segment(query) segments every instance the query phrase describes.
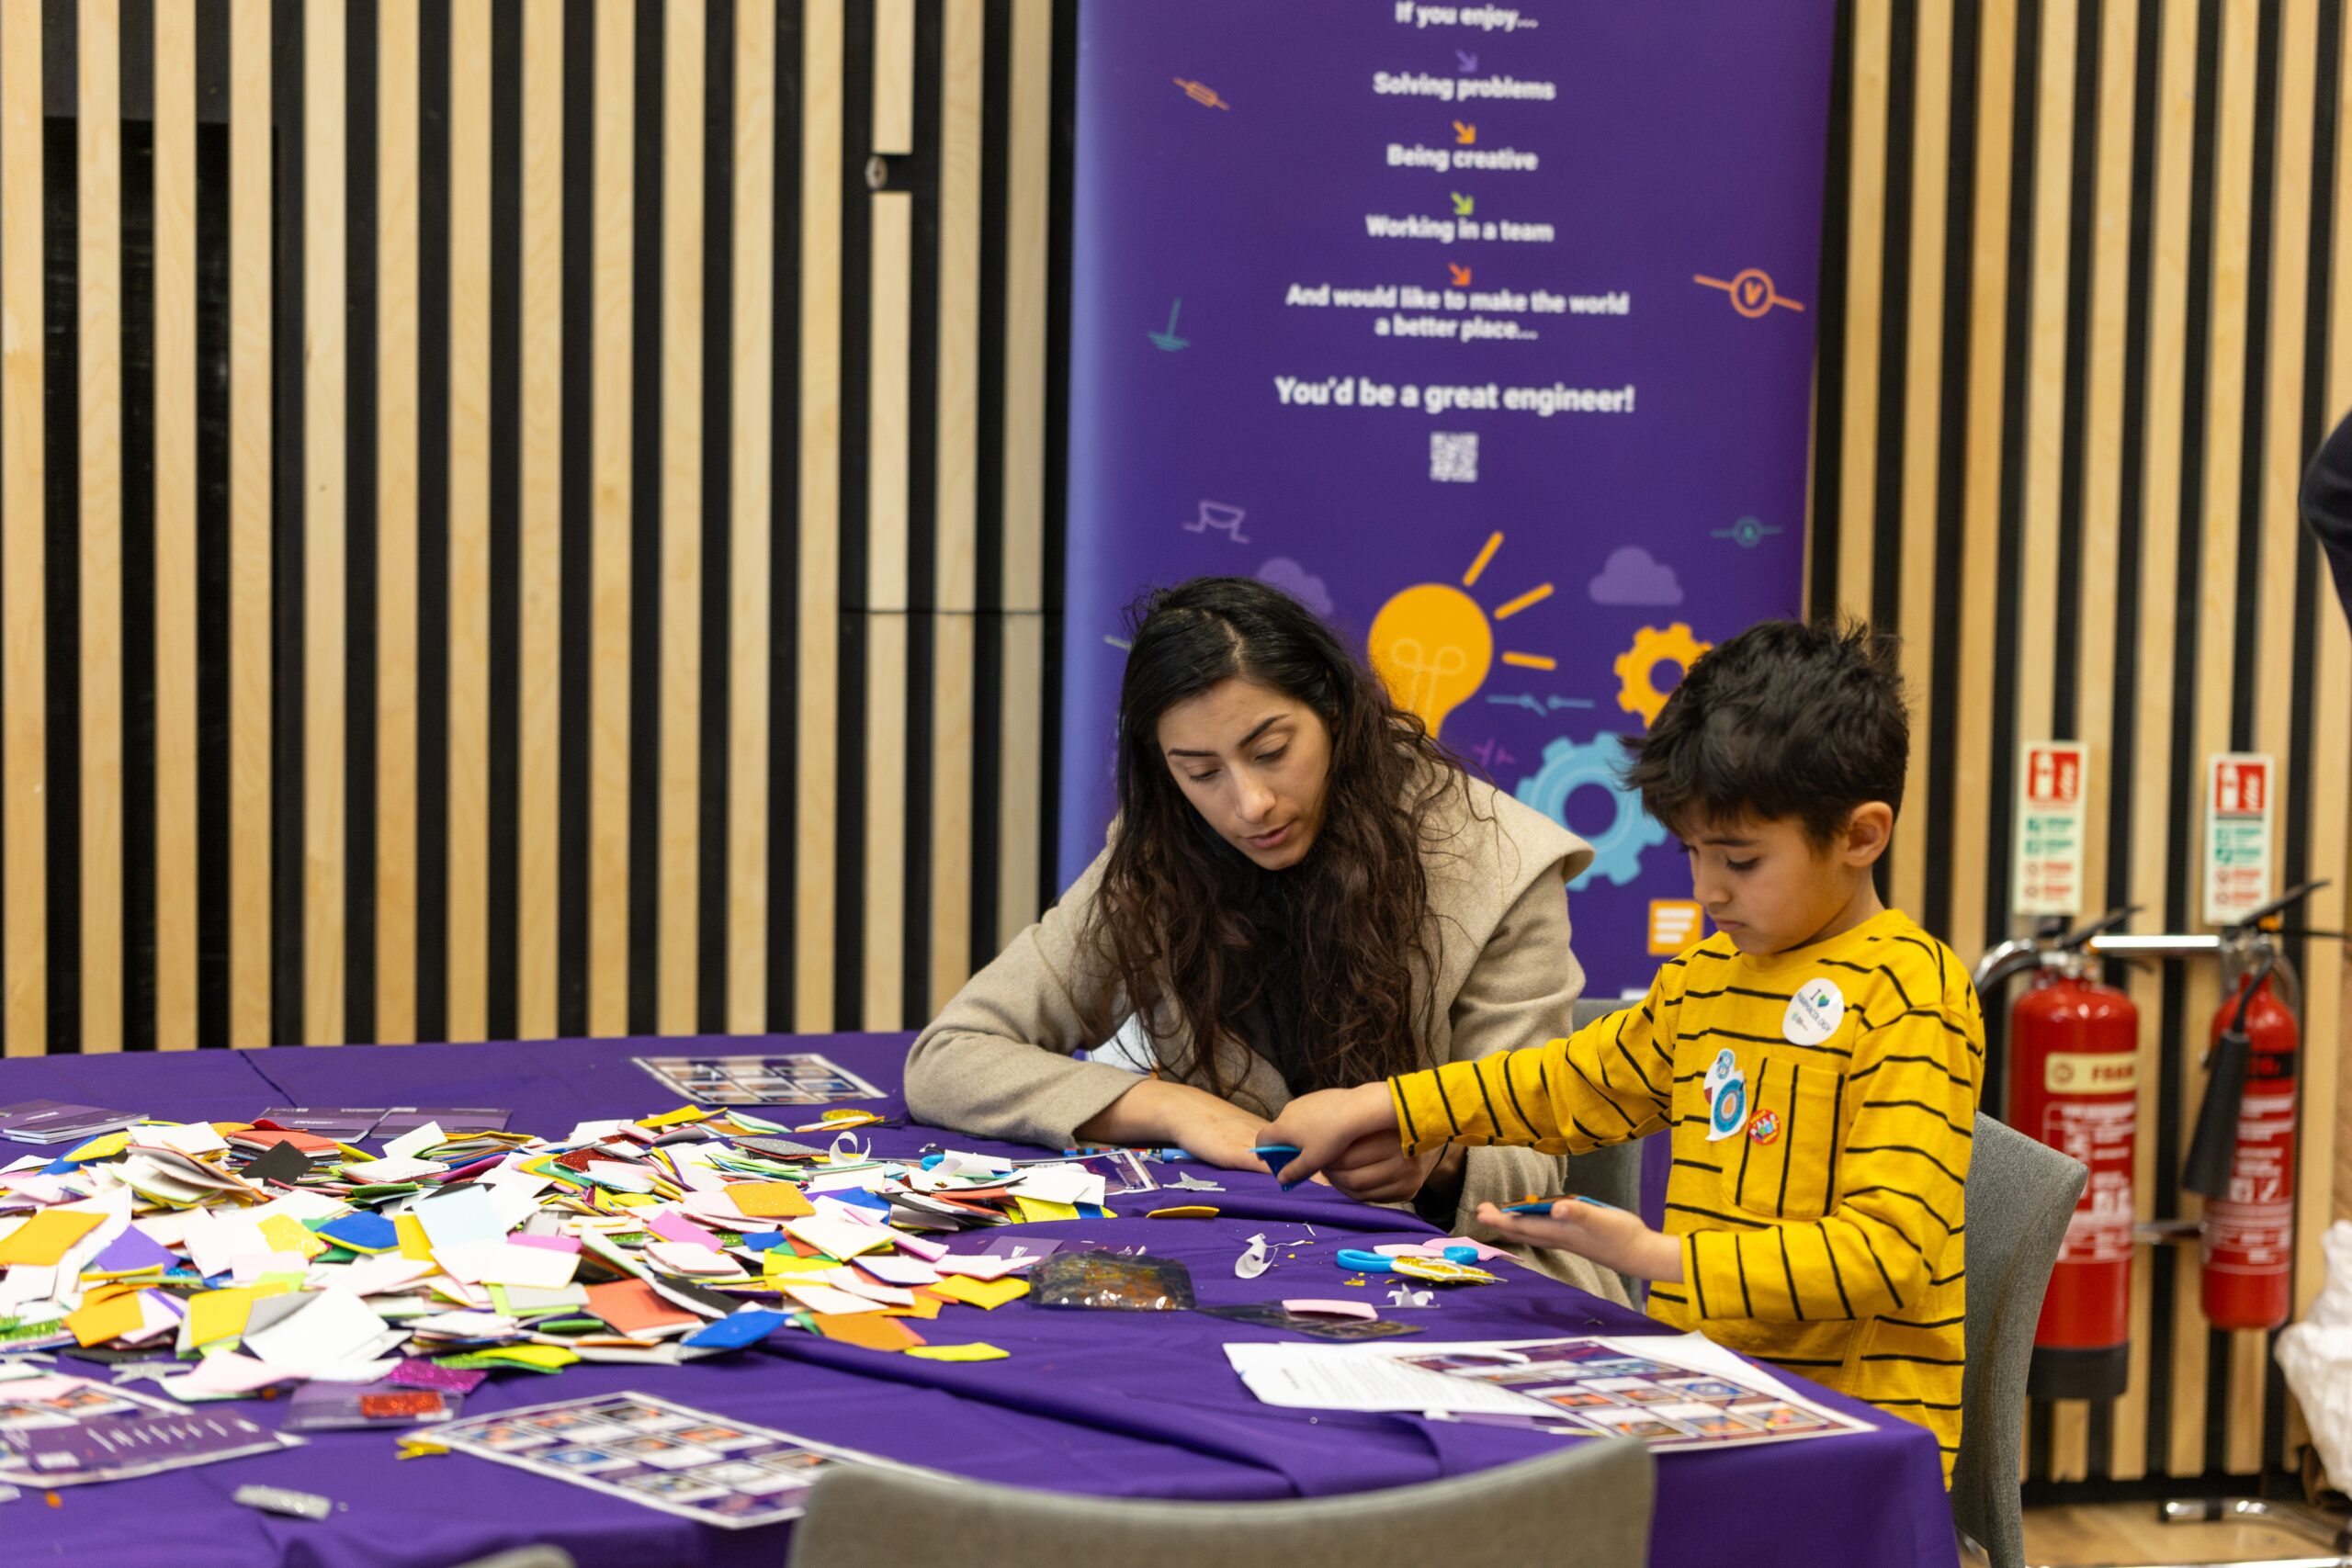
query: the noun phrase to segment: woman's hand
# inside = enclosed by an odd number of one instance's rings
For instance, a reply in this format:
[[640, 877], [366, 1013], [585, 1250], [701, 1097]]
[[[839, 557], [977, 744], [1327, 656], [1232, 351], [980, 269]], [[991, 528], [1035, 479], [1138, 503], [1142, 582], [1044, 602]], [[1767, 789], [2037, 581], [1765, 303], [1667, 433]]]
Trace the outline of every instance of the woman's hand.
[[1490, 1202], [1479, 1206], [1477, 1221], [1507, 1238], [1535, 1247], [1555, 1247], [1578, 1254], [1601, 1266], [1645, 1280], [1676, 1282], [1683, 1279], [1679, 1239], [1649, 1228], [1638, 1216], [1612, 1206], [1570, 1198], [1553, 1203], [1549, 1215], [1511, 1213]]
[[1195, 1087], [1164, 1079], [1143, 1077], [1110, 1106], [1075, 1130], [1080, 1141], [1144, 1146], [1168, 1145], [1181, 1147], [1193, 1157], [1228, 1169], [1257, 1170], [1264, 1168], [1251, 1148], [1262, 1140], [1265, 1119]]

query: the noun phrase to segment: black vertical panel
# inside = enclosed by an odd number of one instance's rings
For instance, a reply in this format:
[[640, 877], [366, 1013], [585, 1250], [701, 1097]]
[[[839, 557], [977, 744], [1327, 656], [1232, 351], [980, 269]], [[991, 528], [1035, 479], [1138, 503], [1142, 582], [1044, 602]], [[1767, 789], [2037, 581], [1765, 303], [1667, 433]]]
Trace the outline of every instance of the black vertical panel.
[[522, 492], [520, 454], [523, 160], [522, 96], [523, 13], [521, 0], [492, 0], [492, 41], [489, 488], [488, 866], [487, 1033], [495, 1041], [517, 1036], [517, 975], [519, 928], [519, 802]]
[[[2247, 288], [2241, 412], [2237, 569], [2231, 694], [2230, 742], [2233, 750], [2253, 748], [2262, 635], [2272, 629], [2261, 626], [2265, 467], [2263, 458], [2267, 422], [2273, 210], [2276, 179], [2279, 17], [2276, 6], [2259, 8], [2256, 39], [2254, 141], [2251, 157], [2247, 243]], [[2209, 1330], [2206, 1469], [2216, 1474], [2226, 1471], [2232, 1379], [2232, 1334], [2217, 1328]], [[2295, 818], [2306, 807], [2299, 791], [2287, 796], [2288, 829], [2291, 838]]]
[[[2109, 797], [2105, 906], [2120, 909], [2131, 901], [2132, 852], [2135, 842], [2140, 646], [2148, 419], [2145, 367], [2148, 352], [2157, 99], [2162, 64], [2159, 55], [2161, 0], [2139, 0], [2137, 8], [2122, 364], [2116, 554], [2110, 577], [2115, 597], [2111, 709], [2105, 763]], [[2113, 1470], [2111, 1402], [2095, 1405], [2091, 1477], [2099, 1479]], [[2151, 1397], [2169, 1382], [2169, 1358], [2151, 1353], [2147, 1371]], [[2109, 964], [2104, 976], [2109, 984], [2123, 986], [2129, 978], [2120, 964]], [[2169, 1271], [2156, 1267], [2152, 1280]]]
[[1010, 0], [985, 0], [983, 37], [976, 399], [974, 690], [969, 952], [974, 968], [985, 964], [998, 952], [997, 910], [1001, 886], [1000, 781], [1001, 772], [1004, 649], [1004, 406], [1006, 344], [1005, 312], [1012, 15]]
[[630, 653], [628, 912], [628, 1030], [633, 1033], [650, 1034], [656, 1029], [659, 930], [662, 592], [661, 569], [662, 290], [663, 9], [662, 0], [638, 0], [635, 47], [634, 196], [631, 446], [631, 647]]
[[[2183, 336], [2185, 396], [2179, 449], [2178, 548], [2175, 587], [2177, 615], [2168, 761], [2172, 787], [2166, 834], [2168, 856], [2164, 930], [2188, 930], [2195, 861], [2195, 827], [2200, 793], [2196, 733], [2196, 694], [2202, 628], [2200, 614], [2206, 457], [2204, 386], [2207, 382], [2220, 18], [2218, 0], [2199, 0], [2196, 95], [2192, 138], [2189, 245]], [[2159, 1030], [2161, 1054], [2154, 1159], [2156, 1174], [2155, 1212], [2166, 1215], [2177, 1211], [2184, 1078], [2178, 1044], [2190, 1022], [2185, 1016], [2185, 973], [2175, 964], [2165, 968]], [[2163, 1265], [2152, 1270], [2150, 1323], [2151, 1365], [2166, 1365], [2175, 1330], [2174, 1269]], [[2169, 1475], [2170, 1393], [2169, 1377], [2151, 1377], [2148, 1471], [2153, 1475]]]
[[702, 545], [700, 623], [701, 711], [697, 733], [696, 1028], [716, 1034], [725, 1029], [728, 942], [728, 830], [730, 697], [731, 479], [734, 321], [732, 308], [736, 6], [733, 0], [707, 0], [704, 109], [701, 519]]
[[[2247, 292], [2243, 372], [2237, 568], [2231, 695], [2230, 746], [2236, 750], [2252, 750], [2259, 675], [2260, 616], [2263, 549], [2264, 491], [2267, 476], [2263, 457], [2267, 419], [2271, 264], [2278, 130], [2278, 12], [2273, 6], [2259, 9], [2246, 263]], [[2300, 799], [2290, 796], [2289, 810], [2295, 810]]]
[[345, 1039], [358, 1043], [377, 1037], [377, 746], [379, 594], [378, 424], [379, 0], [349, 0], [346, 15], [345, 104], [346, 164], [345, 518], [346, 548], [345, 974]]
[[271, 756], [271, 1028], [273, 1043], [303, 1040], [305, 752], [304, 715], [305, 412], [303, 392], [305, 328], [304, 222], [304, 9], [301, 0], [273, 0], [272, 107], [274, 126], [272, 388]]
[[[2002, 338], [2002, 452], [1999, 474], [1993, 695], [1990, 750], [1986, 761], [1987, 857], [1983, 936], [1986, 947], [2003, 939], [2008, 928], [2014, 754], [2017, 743], [2017, 694], [2025, 673], [2018, 670], [2020, 581], [2030, 337], [2041, 12], [2040, 0], [2020, 0], [2016, 21], [2007, 265], [2008, 279]], [[1998, 1106], [2004, 1102], [2006, 1013], [1997, 1007], [1986, 1012], [1984, 1103]]]
[[449, 516], [451, 0], [422, 0], [419, 16], [418, 333], [417, 534], [418, 541], [416, 1034], [423, 1042], [443, 1039], [447, 1033], [449, 621], [448, 605]]
[[[48, 850], [46, 858], [50, 1052], [78, 1053], [82, 1035], [79, 739], [79, 309], [77, 120], [52, 115], [43, 124], [45, 553]], [[68, 0], [45, 0], [42, 27], [45, 78], [74, 83], [78, 68], [77, 17]]]
[[840, 612], [836, 658], [837, 722], [834, 974], [834, 1028], [861, 1029], [864, 953], [864, 847], [865, 836], [865, 681], [868, 648], [869, 403], [871, 203], [865, 170], [872, 143], [874, 18], [869, 8], [852, 5], [845, 10], [842, 93], [842, 204], [840, 254], [839, 592]]
[[[153, 34], [153, 0], [121, 0], [119, 72], [120, 100], [121, 498], [122, 931], [122, 1043], [126, 1050], [153, 1050], [156, 1038], [156, 710], [155, 328]], [[193, 62], [180, 60], [171, 68], [187, 70]]]
[[902, 875], [903, 925], [900, 1023], [915, 1026], [930, 1015], [933, 751], [936, 608], [938, 381], [941, 186], [943, 182], [942, 60], [944, 17], [939, 6], [919, 6], [914, 43], [909, 397], [909, 560], [906, 592], [907, 652]]
[[197, 617], [198, 1043], [204, 1048], [225, 1048], [229, 1036], [230, 727], [229, 639], [230, 616], [229, 219], [227, 96], [229, 22], [227, 0], [197, 0], [196, 256], [196, 513], [198, 613]]
[[1039, 908], [1051, 902], [1061, 885], [1058, 871], [1058, 818], [1060, 804], [1062, 664], [1068, 511], [1068, 457], [1073, 192], [1077, 108], [1078, 5], [1075, 0], [1055, 0], [1052, 69], [1053, 98], [1048, 248], [1045, 504], [1042, 575], [1043, 689], [1039, 783]]
[[792, 1029], [796, 998], [797, 782], [799, 674], [797, 657], [798, 630], [799, 456], [801, 138], [806, 90], [805, 27], [802, 0], [780, 0], [777, 9], [773, 309], [774, 366], [771, 410], [771, 604], [767, 832], [766, 1024], [773, 1032]]
[[[2145, 366], [2148, 355], [2157, 101], [2161, 78], [2160, 39], [2162, 0], [2138, 0], [2122, 367], [2116, 554], [2112, 574], [2116, 598], [2111, 727], [2107, 745], [2109, 801], [2105, 902], [2109, 908], [2123, 908], [2130, 900], [2136, 797], [2142, 576], [2145, 519], [2145, 468], [2149, 437]], [[2108, 981], [2120, 985], [2126, 978], [2120, 965], [2109, 965]]]
[[1961, 602], [1967, 476], [1968, 389], [1972, 349], [1972, 308], [1979, 60], [1983, 18], [1981, 0], [1957, 0], [1953, 17], [1945, 240], [1946, 265], [1941, 318], [1942, 358], [1939, 397], [1932, 650], [1929, 679], [1928, 759], [1932, 808], [1913, 830], [1927, 834], [1922, 919], [1929, 931], [1951, 931], [1951, 860], [1956, 808], [1958, 682], [1961, 671]]
[[589, 833], [592, 761], [594, 625], [595, 326], [594, 283], [595, 6], [593, 0], [566, 0], [563, 16], [560, 459], [560, 621], [557, 1032], [569, 1038], [586, 1035], [591, 898]]
[[[1873, 556], [1868, 614], [1878, 630], [1911, 635], [1921, 629], [1902, 625], [1903, 519], [1911, 276], [1912, 182], [1917, 132], [1917, 30], [1915, 8], [1900, 5], [1890, 8], [1882, 257], [1879, 360], [1875, 404], [1877, 433], [1872, 526]], [[1887, 889], [1891, 857], [1882, 856], [1874, 870], [1883, 895]]]
[[[1832, 42], [1824, 205], [1816, 325], [1809, 604], [1816, 616], [1833, 614], [1838, 603], [1838, 566], [1842, 501], [1842, 450], [1845, 385], [1844, 348], [1847, 322], [1847, 271], [1852, 152], [1853, 40], [1856, 0], [1838, 0]], [[1075, 25], [1075, 5], [1057, 5], [1057, 48], [1065, 9]], [[1061, 212], [1058, 189], [1054, 212]]]
[[[2331, 289], [2342, 17], [2341, 0], [2324, 0], [2319, 8], [2307, 261], [2307, 295], [2301, 321], [2303, 383], [2297, 420], [2299, 457], [2313, 451], [2335, 413], [2326, 395], [2329, 331], [2335, 302]], [[2319, 627], [2325, 584], [2313, 544], [2298, 536], [2294, 556], [2295, 588], [2291, 663], [2293, 692], [2286, 775], [2288, 807], [2283, 884], [2295, 886], [2311, 876], [2315, 813], [2330, 804], [2312, 800]], [[2273, 1334], [2267, 1348], [2262, 1461], [2267, 1472], [2284, 1469], [2286, 1395]], [[2299, 974], [2309, 974], [2310, 942], [2291, 937], [2287, 951]], [[2308, 1096], [2298, 1096], [2295, 1110], [2299, 1149], [2310, 1117]], [[2282, 353], [2297, 351], [2289, 336], [2296, 323], [2277, 322]], [[2295, 1299], [2300, 1271], [2290, 1253], [2290, 1300]], [[2304, 1202], [2322, 1201], [2320, 1193], [2309, 1193]]]
[[2092, 256], [2097, 234], [2098, 104], [2104, 6], [2088, 3], [2077, 10], [2071, 138], [2066, 320], [2064, 333], [2062, 423], [2051, 736], [2073, 739], [2077, 728], [2085, 452]]

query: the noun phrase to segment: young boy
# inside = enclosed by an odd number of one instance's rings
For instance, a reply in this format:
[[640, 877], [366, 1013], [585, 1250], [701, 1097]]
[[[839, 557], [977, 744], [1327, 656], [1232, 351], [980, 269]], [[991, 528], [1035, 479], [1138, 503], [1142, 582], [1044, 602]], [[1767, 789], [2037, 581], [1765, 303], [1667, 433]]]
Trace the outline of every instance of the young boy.
[[1510, 1144], [1570, 1154], [1670, 1129], [1672, 1159], [1663, 1234], [1623, 1211], [1568, 1199], [1540, 1218], [1481, 1207], [1478, 1220], [1511, 1239], [1574, 1251], [1652, 1282], [1651, 1315], [1925, 1425], [1939, 1438], [1947, 1486], [1960, 1434], [1964, 1339], [1963, 1193], [1983, 1065], [1983, 1020], [1967, 970], [1947, 948], [1878, 899], [1871, 871], [1888, 847], [1904, 786], [1909, 732], [1891, 641], [1851, 628], [1759, 624], [1695, 662], [1647, 735], [1630, 742], [1629, 784], [1681, 840], [1714, 934], [1663, 965], [1643, 1002], [1549, 1043], [1293, 1101], [1260, 1139], [1302, 1150], [1279, 1174], [1298, 1181], [1361, 1138], [1394, 1133], [1408, 1155], [1449, 1145]]

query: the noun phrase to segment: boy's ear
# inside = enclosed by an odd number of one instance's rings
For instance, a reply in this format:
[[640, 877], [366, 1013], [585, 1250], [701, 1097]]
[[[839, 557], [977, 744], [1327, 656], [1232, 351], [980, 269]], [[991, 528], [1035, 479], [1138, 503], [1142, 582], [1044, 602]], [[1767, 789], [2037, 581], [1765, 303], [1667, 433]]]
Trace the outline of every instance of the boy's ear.
[[1866, 868], [1877, 862], [1889, 849], [1894, 819], [1894, 809], [1885, 802], [1867, 801], [1854, 807], [1843, 828], [1841, 858], [1848, 865]]

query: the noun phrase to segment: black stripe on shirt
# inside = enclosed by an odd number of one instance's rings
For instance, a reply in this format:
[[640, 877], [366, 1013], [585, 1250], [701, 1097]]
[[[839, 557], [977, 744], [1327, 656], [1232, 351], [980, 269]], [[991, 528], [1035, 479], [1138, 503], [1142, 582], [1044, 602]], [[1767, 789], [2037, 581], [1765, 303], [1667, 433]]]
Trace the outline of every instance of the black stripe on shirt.
[[1474, 1059], [1470, 1064], [1475, 1080], [1479, 1088], [1482, 1100], [1485, 1104], [1490, 1128], [1498, 1134], [1501, 1130], [1500, 1120], [1484, 1080], [1481, 1059]]
[[1637, 1123], [1599, 1086], [1595, 1084], [1571, 1056], [1566, 1058], [1567, 1065], [1587, 1086], [1624, 1122], [1629, 1131], [1637, 1131]]
[[1932, 1329], [1961, 1325], [1965, 1321], [1964, 1314], [1952, 1316], [1945, 1319], [1924, 1322], [1917, 1322], [1893, 1317], [1884, 1317], [1880, 1320], [1890, 1325], [1917, 1329]]
[[1408, 1142], [1415, 1146], [1419, 1145], [1421, 1140], [1406, 1099], [1395, 1080], [1391, 1080], [1392, 1095], [1406, 1127]]
[[1781, 1179], [1776, 1200], [1776, 1216], [1786, 1217], [1786, 1201], [1789, 1179], [1794, 1162], [1792, 1152], [1796, 1146], [1795, 1111], [1799, 1098], [1794, 1091], [1793, 1080], [1789, 1100], [1787, 1123], [1782, 1133], [1787, 1141], [1784, 1149]]
[[1458, 1135], [1461, 1131], [1459, 1121], [1453, 1110], [1442, 1082], [1442, 1069], [1432, 1072], [1431, 1080], [1448, 1119], [1452, 1134]]
[[1826, 1230], [1816, 1230], [1824, 1243], [1825, 1250], [1842, 1308], [1842, 1316], [1850, 1319], [1855, 1314], [1842, 1280], [1842, 1272], [1837, 1262], [1834, 1247]]
[[1877, 1253], [1867, 1230], [1858, 1226], [1856, 1230], [1863, 1243], [1866, 1250], [1886, 1286], [1890, 1295], [1899, 1309], [1905, 1304], [1882, 1260]]
[[1858, 1114], [1874, 1108], [1910, 1108], [1925, 1111], [1934, 1116], [1949, 1129], [1964, 1139], [1973, 1141], [1973, 1128], [1964, 1129], [1953, 1122], [1939, 1108], [1914, 1100], [1896, 1099], [1866, 1100]]
[[1502, 1059], [1501, 1071], [1505, 1081], [1508, 1096], [1522, 1123], [1531, 1134], [1541, 1135], [1523, 1108], [1511, 1076], [1510, 1066], [1513, 1056], [1507, 1055]]
[[1950, 1179], [1964, 1185], [1964, 1178], [1951, 1170], [1928, 1150], [1914, 1145], [1848, 1145], [1847, 1154], [1853, 1155], [1884, 1152], [1905, 1153], [1917, 1156], [1926, 1159]]
[[1881, 1057], [1870, 1066], [1847, 1074], [1849, 1080], [1858, 1080], [1874, 1074], [1883, 1066], [1894, 1063], [1915, 1063], [1935, 1067], [1942, 1072], [1952, 1084], [1961, 1088], [1973, 1089], [1975, 1086], [1973, 1080], [1951, 1072], [1939, 1058], [1920, 1055], [1890, 1053]]
[[1784, 1230], [1776, 1230], [1774, 1234], [1779, 1243], [1792, 1308], [1798, 1322], [1806, 1321], [1793, 1276], [1792, 1265]]
[[1960, 1368], [1965, 1365], [1964, 1358], [1942, 1358], [1895, 1353], [1871, 1353], [1860, 1358], [1863, 1362], [1899, 1362]]
[[1916, 1005], [1892, 968], [1886, 964], [1868, 965], [1838, 959], [1823, 959], [1818, 961], [1826, 966], [1840, 968], [1861, 974], [1883, 973], [1895, 989], [1906, 1010], [1913, 1009]]
[[[1750, 1156], [1755, 1146], [1754, 1139], [1743, 1138], [1738, 1172], [1735, 1184], [1735, 1201], [1746, 1207], [1747, 1201], [1743, 1188]], [[1771, 1064], [1768, 1061], [1759, 1069], [1755, 1101], [1759, 1107], [1764, 1101], [1764, 1084], [1769, 1076]]]
[[1740, 1285], [1743, 1305], [1743, 1315], [1751, 1318], [1755, 1316], [1744, 1264], [1744, 1249], [1734, 1241], [1734, 1251], [1736, 1269]]
[[1758, 1229], [1770, 1228], [1766, 1221], [1725, 1213], [1693, 1205], [1668, 1201], [1665, 1205], [1666, 1210], [1686, 1213]]
[[1676, 1156], [1671, 1161], [1672, 1166], [1697, 1169], [1719, 1175], [1722, 1174], [1722, 1167], [1715, 1165], [1712, 1165], [1680, 1156]]

